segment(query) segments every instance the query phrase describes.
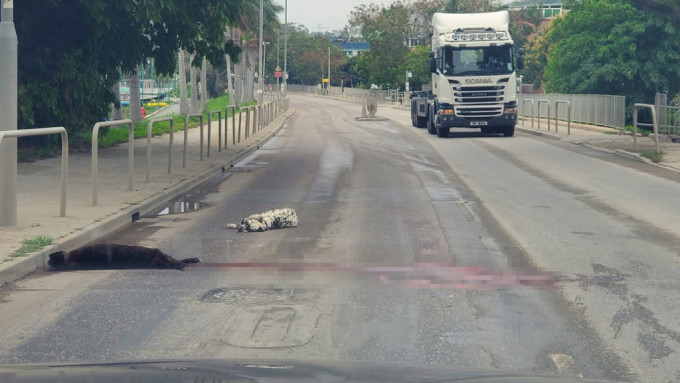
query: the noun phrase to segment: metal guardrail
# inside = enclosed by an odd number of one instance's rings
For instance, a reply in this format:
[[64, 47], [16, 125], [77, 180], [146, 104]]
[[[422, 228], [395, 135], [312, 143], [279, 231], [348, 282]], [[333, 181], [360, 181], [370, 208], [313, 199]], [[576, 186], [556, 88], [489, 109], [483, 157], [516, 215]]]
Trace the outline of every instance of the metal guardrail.
[[567, 130], [567, 135], [570, 135], [571, 115], [571, 105], [570, 101], [566, 100], [559, 100], [555, 101], [555, 131], [558, 132], [558, 125], [559, 105], [562, 104], [566, 104], [567, 106], [567, 126], [568, 132]]
[[151, 142], [152, 128], [155, 123], [161, 122], [170, 121], [169, 143], [168, 158], [168, 173], [171, 173], [172, 167], [172, 150], [174, 139], [174, 121], [173, 117], [164, 117], [162, 118], [154, 118], [150, 120], [147, 126], [147, 136], [146, 157], [146, 183], [150, 183], [151, 163], [151, 152], [152, 154]]
[[[574, 94], [559, 94], [555, 93], [535, 94], [528, 94], [518, 93], [518, 100], [520, 104], [526, 99], [539, 98], [548, 100], [552, 103], [558, 100], [565, 100], [570, 101], [571, 107], [571, 119], [575, 122], [604, 126], [619, 129], [625, 129], [625, 121], [626, 105], [624, 96], [602, 95]], [[566, 111], [563, 111], [557, 118], [563, 120], [567, 120]], [[521, 114], [526, 117], [526, 110]]]
[[635, 103], [633, 111], [633, 128], [634, 148], [637, 152], [637, 140], [638, 112], [639, 108], [647, 108], [651, 109], [656, 149], [656, 153], [659, 154], [660, 152], [659, 141], [658, 136], [659, 134], [657, 118], [655, 107], [654, 105], [649, 104]]
[[66, 188], [68, 173], [68, 156], [69, 152], [68, 133], [64, 127], [47, 127], [49, 128], [26, 129], [22, 130], [0, 131], [0, 143], [5, 138], [14, 138], [19, 137], [43, 135], [60, 134], [62, 142], [61, 163], [60, 188], [60, 217], [66, 217]]
[[[207, 153], [207, 157], [210, 157], [211, 135], [211, 126], [212, 122], [211, 119], [212, 115], [217, 114], [218, 116], [218, 152], [221, 152], [222, 132], [222, 117], [221, 119], [222, 114], [221, 110], [214, 110], [208, 112], [208, 134]], [[225, 123], [226, 125], [226, 120]]]
[[126, 125], [129, 131], [128, 148], [128, 190], [133, 190], [134, 144], [134, 129], [132, 120], [128, 119], [123, 120], [99, 122], [95, 123], [92, 133], [92, 205], [97, 206], [97, 189], [98, 167], [98, 141], [99, 129], [102, 127], [114, 127]]
[[547, 115], [548, 131], [550, 131], [550, 101], [548, 100], [538, 100], [537, 103], [537, 121], [538, 119], [537, 127], [540, 131], [541, 125], [541, 105], [546, 103], [548, 111]]
[[203, 143], [204, 139], [203, 134], [203, 115], [197, 113], [195, 114], [186, 114], [184, 124], [184, 133], [183, 156], [183, 168], [187, 167], [186, 166], [186, 161], [188, 146], [187, 147], [188, 137], [188, 123], [190, 118], [200, 118], [200, 160], [203, 161]]

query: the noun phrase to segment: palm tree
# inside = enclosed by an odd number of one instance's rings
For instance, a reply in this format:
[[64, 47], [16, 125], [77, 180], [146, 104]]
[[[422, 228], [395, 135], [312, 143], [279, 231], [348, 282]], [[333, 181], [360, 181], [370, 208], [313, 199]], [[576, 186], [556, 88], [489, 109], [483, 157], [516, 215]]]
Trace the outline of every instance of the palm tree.
[[[250, 61], [250, 57], [256, 57], [259, 52], [258, 48], [260, 43], [255, 36], [257, 31], [254, 26], [259, 25], [259, 0], [245, 0], [242, 9], [234, 23], [237, 33], [232, 33], [232, 36], [240, 35], [242, 55], [239, 65], [235, 65], [236, 82], [240, 77], [245, 88], [241, 95], [241, 103], [253, 98], [252, 92], [254, 87], [255, 60]], [[273, 0], [263, 0], [263, 20], [265, 36], [274, 36], [280, 24], [277, 15], [284, 9], [279, 5], [273, 3]]]
[[189, 107], [187, 91], [186, 71], [185, 64], [185, 60], [184, 51], [180, 49], [178, 53], [179, 76], [180, 94], [180, 113], [185, 114], [189, 113]]

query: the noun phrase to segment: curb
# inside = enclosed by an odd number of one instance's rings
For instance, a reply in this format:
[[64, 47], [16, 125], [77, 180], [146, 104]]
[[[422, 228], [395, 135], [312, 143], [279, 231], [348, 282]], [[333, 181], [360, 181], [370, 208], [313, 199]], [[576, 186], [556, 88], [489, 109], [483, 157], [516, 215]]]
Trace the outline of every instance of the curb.
[[103, 221], [89, 224], [80, 232], [64, 236], [60, 243], [48, 247], [24, 257], [16, 258], [5, 266], [0, 265], [0, 287], [13, 282], [35, 271], [46, 267], [49, 254], [57, 251], [81, 247], [99, 238], [126, 227], [130, 225], [135, 221], [134, 216], [141, 217], [157, 209], [167, 202], [173, 199], [227, 171], [234, 164], [259, 149], [261, 145], [276, 135], [282, 128], [287, 120], [296, 113], [296, 109], [290, 108], [288, 112], [284, 113], [277, 126], [272, 131], [238, 152], [225, 159], [223, 163], [206, 168], [170, 187], [148, 197], [142, 205], [132, 206], [121, 210]]
[[562, 140], [561, 136], [560, 135], [547, 132], [539, 131], [522, 127], [516, 126], [515, 129], [524, 133], [540, 136], [544, 137], [558, 140]]

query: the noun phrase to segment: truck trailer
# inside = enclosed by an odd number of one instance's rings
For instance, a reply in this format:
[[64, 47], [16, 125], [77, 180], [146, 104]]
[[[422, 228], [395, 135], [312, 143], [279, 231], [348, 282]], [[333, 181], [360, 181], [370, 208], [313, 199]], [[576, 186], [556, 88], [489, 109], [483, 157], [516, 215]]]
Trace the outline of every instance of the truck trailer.
[[436, 134], [440, 137], [446, 137], [452, 128], [481, 128], [482, 133], [501, 133], [505, 136], [513, 136], [517, 119], [517, 88], [516, 69], [522, 69], [524, 64], [524, 50], [515, 46], [509, 32], [509, 15], [507, 11], [462, 14], [434, 13], [432, 20], [433, 31], [429, 63], [429, 69], [431, 73], [431, 91], [413, 92], [411, 99], [411, 110], [412, 124], [417, 127], [426, 128], [430, 134]]

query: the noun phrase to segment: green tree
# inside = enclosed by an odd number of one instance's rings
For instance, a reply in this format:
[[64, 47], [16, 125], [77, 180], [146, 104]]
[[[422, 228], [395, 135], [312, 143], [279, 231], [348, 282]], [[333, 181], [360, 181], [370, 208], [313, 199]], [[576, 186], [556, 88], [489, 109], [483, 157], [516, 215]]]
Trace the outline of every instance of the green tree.
[[431, 82], [431, 74], [429, 70], [429, 46], [419, 46], [411, 49], [407, 54], [405, 59], [405, 63], [399, 69], [404, 75], [408, 69], [412, 72], [412, 76], [409, 80], [410, 90], [421, 90], [422, 84]]
[[153, 58], [159, 74], [173, 74], [176, 63], [176, 53], [179, 47], [196, 54], [195, 63], [199, 65], [205, 55], [212, 62], [224, 59], [224, 53], [235, 53], [234, 44], [225, 44], [223, 38], [224, 27], [238, 12], [246, 0], [195, 0], [191, 2], [175, 0], [120, 1], [108, 0], [29, 0], [15, 2], [15, 22], [19, 43], [19, 128], [53, 126], [65, 126], [74, 138], [108, 116], [110, 104], [116, 100], [111, 86], [119, 79], [120, 73], [130, 72], [148, 58]]
[[405, 58], [409, 51], [406, 43], [409, 32], [404, 26], [409, 24], [409, 10], [403, 3], [394, 3], [387, 7], [381, 7], [374, 4], [357, 6], [351, 14], [350, 24], [359, 26], [363, 37], [370, 45], [370, 51], [363, 54], [357, 61], [357, 68], [359, 73], [370, 81], [383, 87], [397, 88], [403, 81], [404, 75], [399, 68], [405, 64]]
[[670, 15], [653, 14], [645, 10], [636, 9], [632, 2], [627, 0], [585, 0], [571, 4], [573, 9], [563, 17], [555, 20], [547, 36], [550, 46], [550, 54], [544, 75], [547, 92], [578, 93], [595, 93], [625, 95], [629, 104], [642, 101], [651, 102], [656, 91], [677, 92], [680, 87], [680, 74], [677, 69], [680, 65], [680, 29]]
[[525, 68], [521, 72], [525, 84], [533, 84], [536, 89], [545, 82], [544, 73], [548, 60], [550, 46], [545, 34], [538, 34], [529, 44], [526, 51], [525, 64]]
[[331, 81], [333, 86], [340, 86], [343, 78], [347, 77], [346, 68], [347, 58], [339, 47], [331, 44], [330, 38], [320, 33], [310, 33], [303, 25], [289, 25], [288, 31], [289, 35], [288, 48], [288, 63], [289, 78], [287, 82], [308, 85], [314, 85], [320, 83], [322, 78], [326, 77], [328, 73], [328, 48], [331, 47]]

